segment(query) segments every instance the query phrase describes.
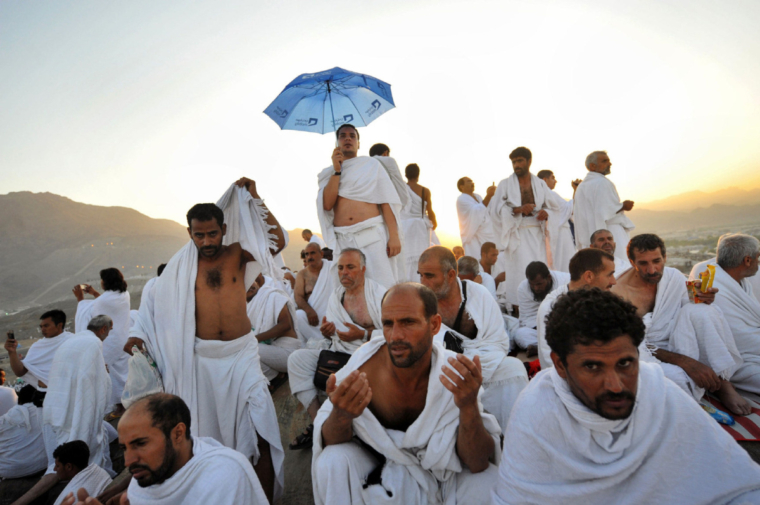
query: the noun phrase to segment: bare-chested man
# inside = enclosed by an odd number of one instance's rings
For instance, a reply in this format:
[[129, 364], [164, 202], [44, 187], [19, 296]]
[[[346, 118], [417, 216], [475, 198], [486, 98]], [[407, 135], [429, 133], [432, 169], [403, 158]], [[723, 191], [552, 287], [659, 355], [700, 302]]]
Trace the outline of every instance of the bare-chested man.
[[514, 173], [500, 182], [488, 208], [495, 232], [497, 248], [504, 253], [497, 270], [505, 272], [505, 281], [499, 286], [498, 293], [503, 296], [505, 306], [509, 311], [518, 305], [518, 287], [524, 278], [524, 271], [531, 261], [540, 261], [549, 265], [547, 253], [551, 251], [546, 232], [546, 221], [549, 215], [547, 210], [559, 211], [546, 183], [530, 172], [532, 157], [530, 150], [524, 147], [518, 147], [509, 155]]
[[320, 410], [316, 423], [319, 435], [314, 444], [313, 481], [315, 500], [318, 504], [352, 504], [377, 503], [391, 495], [400, 503], [490, 503], [489, 493], [494, 484], [496, 454], [500, 452], [498, 424], [492, 416], [482, 411], [478, 399], [482, 376], [480, 360], [445, 350], [434, 338], [441, 328], [441, 318], [436, 309], [436, 295], [420, 284], [407, 283], [395, 286], [389, 290], [382, 304], [383, 339], [378, 336], [362, 347], [344, 369], [329, 378], [327, 388], [330, 399]]
[[[616, 243], [613, 235], [609, 230], [603, 229], [598, 229], [590, 237], [590, 248], [600, 249], [614, 256], [616, 249]], [[615, 275], [620, 276], [632, 266], [627, 259], [623, 259], [615, 256]]]
[[322, 336], [319, 330], [320, 323], [326, 312], [329, 298], [334, 289], [332, 277], [330, 273], [332, 262], [325, 260], [318, 244], [312, 242], [307, 245], [304, 251], [304, 260], [305, 268], [299, 271], [297, 275], [294, 293], [295, 302], [298, 308], [297, 313], [297, 329], [307, 341], [320, 340]]
[[[392, 158], [358, 156], [359, 134], [354, 126], [345, 123], [335, 132], [339, 143], [332, 153], [332, 165], [319, 174], [319, 191], [317, 201], [317, 208], [325, 242], [337, 255], [345, 248], [358, 248], [364, 252], [369, 262], [368, 275], [377, 282], [387, 287], [405, 278], [404, 257], [400, 255], [402, 246], [399, 222], [402, 205], [406, 200], [406, 190], [395, 162], [391, 164]], [[399, 187], [393, 182], [398, 179]]]
[[[704, 293], [697, 289], [696, 297], [704, 303], [696, 304], [690, 302], [684, 274], [673, 268], [666, 267], [666, 253], [665, 244], [658, 236], [651, 234], [642, 234], [631, 239], [628, 248], [628, 256], [633, 267], [617, 278], [617, 284], [612, 288], [612, 292], [629, 301], [637, 308], [637, 314], [643, 318], [646, 325], [646, 342], [651, 346], [656, 346], [653, 356], [665, 364], [675, 365], [678, 369], [664, 366], [665, 374], [698, 400], [705, 390], [715, 393], [729, 410], [740, 415], [749, 413], [747, 404], [738, 394], [730, 382], [722, 379], [711, 367], [697, 360], [674, 351], [671, 338], [678, 325], [688, 325], [700, 343], [694, 342], [693, 346], [701, 348], [710, 346], [704, 344], [705, 340], [722, 338], [717, 334], [704, 331], [706, 321], [714, 321], [724, 316], [710, 305], [714, 302], [718, 290], [713, 288]], [[678, 368], [689, 377], [686, 381]], [[729, 334], [724, 338], [734, 338]]]
[[[275, 480], [274, 472], [280, 470], [284, 456], [281, 448], [274, 407], [259, 365], [258, 344], [247, 313], [245, 275], [247, 265], [255, 261], [253, 255], [237, 242], [223, 246], [223, 238], [228, 231], [222, 209], [213, 204], [197, 204], [187, 213], [190, 241], [169, 263], [156, 284], [154, 313], [150, 314], [139, 313], [139, 320], [132, 329], [124, 351], [129, 352], [134, 344], [142, 349], [144, 340], [159, 365], [167, 392], [181, 396], [197, 417], [196, 427], [198, 436], [209, 436], [253, 459], [262, 484], [270, 497], [281, 488], [282, 475]], [[252, 219], [262, 214], [277, 238], [268, 252], [274, 256], [285, 246], [283, 230], [275, 217], [266, 207], [258, 195], [254, 181], [243, 177], [235, 183], [240, 188], [246, 188], [259, 212]], [[176, 294], [195, 277], [192, 292]], [[243, 191], [236, 189], [239, 198], [249, 198]], [[194, 319], [187, 318], [187, 310], [194, 311]]]
[[446, 328], [436, 338], [445, 341], [448, 348], [457, 349], [450, 337], [448, 341], [443, 336], [449, 328], [461, 336], [460, 344], [464, 354], [472, 360], [477, 354], [482, 364], [484, 394], [482, 399], [485, 410], [496, 417], [502, 429], [506, 429], [511, 409], [519, 394], [529, 381], [521, 361], [508, 356], [510, 343], [500, 308], [486, 288], [472, 281], [458, 279], [457, 264], [451, 251], [440, 246], [428, 248], [421, 256], [418, 265], [421, 283], [431, 289], [437, 296], [439, 313]]
[[[357, 249], [345, 249], [339, 257], [337, 269], [341, 285], [330, 296], [326, 313], [322, 320], [320, 330], [325, 339], [329, 339], [329, 351], [350, 355], [368, 339], [373, 331], [380, 328], [380, 311], [381, 301], [386, 289], [365, 276], [366, 261], [363, 253]], [[288, 359], [288, 369], [291, 391], [304, 406], [313, 420], [320, 406], [317, 387], [313, 384], [321, 349], [307, 349], [296, 350]], [[296, 438], [291, 445], [291, 449], [298, 449], [311, 446], [313, 426], [310, 425], [304, 433]]]

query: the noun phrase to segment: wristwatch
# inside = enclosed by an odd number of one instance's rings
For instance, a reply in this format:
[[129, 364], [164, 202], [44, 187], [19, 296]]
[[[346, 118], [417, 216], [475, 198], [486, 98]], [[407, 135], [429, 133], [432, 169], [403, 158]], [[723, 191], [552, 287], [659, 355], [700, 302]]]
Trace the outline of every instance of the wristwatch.
[[341, 172], [335, 171], [333, 175], [336, 176], [340, 176], [341, 174]]

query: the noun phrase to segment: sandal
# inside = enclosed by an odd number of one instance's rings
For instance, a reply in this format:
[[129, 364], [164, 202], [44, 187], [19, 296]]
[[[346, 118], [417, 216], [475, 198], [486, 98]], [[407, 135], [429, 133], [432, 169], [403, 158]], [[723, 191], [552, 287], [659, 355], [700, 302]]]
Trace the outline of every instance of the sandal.
[[283, 384], [288, 381], [288, 374], [281, 372], [269, 383], [268, 388], [271, 395]]
[[306, 448], [311, 448], [313, 445], [313, 433], [314, 427], [313, 422], [305, 429], [303, 433], [297, 436], [289, 445], [289, 450], [298, 450]]

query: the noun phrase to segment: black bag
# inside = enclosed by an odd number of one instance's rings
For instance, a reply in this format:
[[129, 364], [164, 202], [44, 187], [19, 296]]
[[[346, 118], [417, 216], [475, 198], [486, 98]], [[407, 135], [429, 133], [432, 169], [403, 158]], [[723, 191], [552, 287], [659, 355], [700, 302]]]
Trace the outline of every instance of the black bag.
[[327, 381], [330, 375], [340, 370], [350, 359], [351, 355], [347, 353], [325, 350], [321, 351], [318, 359], [317, 368], [314, 377], [313, 383], [318, 390], [325, 391]]
[[453, 332], [459, 332], [467, 300], [467, 283], [462, 281], [462, 290], [463, 300], [461, 304], [456, 318], [451, 330], [455, 331], [447, 331], [444, 335], [444, 347], [449, 350], [463, 355], [464, 351], [462, 344], [463, 341], [459, 334]]

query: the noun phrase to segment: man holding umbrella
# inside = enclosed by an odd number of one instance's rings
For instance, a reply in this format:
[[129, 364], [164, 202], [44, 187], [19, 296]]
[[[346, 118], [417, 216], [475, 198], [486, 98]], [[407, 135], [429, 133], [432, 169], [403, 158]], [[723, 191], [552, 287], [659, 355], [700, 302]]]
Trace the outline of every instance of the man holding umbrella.
[[342, 124], [336, 132], [338, 146], [333, 150], [332, 164], [318, 175], [319, 187], [317, 207], [324, 239], [336, 255], [346, 248], [356, 248], [361, 250], [367, 258], [366, 276], [387, 288], [405, 279], [404, 262], [401, 253], [403, 239], [399, 225], [399, 216], [402, 206], [402, 199], [392, 177], [396, 175], [404, 188], [400, 176], [387, 169], [377, 157], [357, 156], [360, 142], [358, 130], [352, 124]]

